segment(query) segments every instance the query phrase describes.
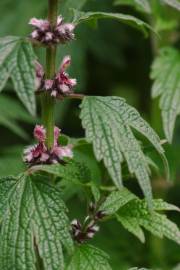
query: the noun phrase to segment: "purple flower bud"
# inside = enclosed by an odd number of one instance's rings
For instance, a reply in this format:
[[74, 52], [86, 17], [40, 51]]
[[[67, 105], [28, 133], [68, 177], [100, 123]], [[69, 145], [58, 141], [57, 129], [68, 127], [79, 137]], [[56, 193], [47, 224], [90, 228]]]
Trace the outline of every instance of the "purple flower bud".
[[44, 83], [44, 87], [47, 91], [48, 90], [52, 89], [53, 84], [53, 80], [45, 80]]
[[42, 31], [45, 31], [49, 29], [50, 25], [49, 21], [47, 20], [45, 20], [33, 18], [31, 20], [30, 18], [29, 24], [37, 28]]

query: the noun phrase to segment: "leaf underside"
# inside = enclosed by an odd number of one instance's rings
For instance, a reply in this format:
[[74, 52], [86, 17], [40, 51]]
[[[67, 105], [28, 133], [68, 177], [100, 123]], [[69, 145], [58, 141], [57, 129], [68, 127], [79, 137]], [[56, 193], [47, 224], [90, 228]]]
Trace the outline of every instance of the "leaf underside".
[[127, 163], [130, 173], [135, 175], [139, 182], [144, 194], [149, 202], [152, 200], [152, 195], [149, 175], [150, 171], [147, 159], [143, 152], [139, 143], [133, 133], [132, 128], [135, 129], [146, 137], [153, 145], [159, 153], [163, 156], [164, 151], [160, 144], [160, 139], [147, 122], [144, 121], [136, 110], [125, 102], [125, 100], [119, 97], [85, 97], [81, 105], [82, 110], [80, 116], [82, 120], [82, 124], [86, 132], [86, 137], [93, 145], [95, 155], [98, 161], [103, 160], [106, 167], [109, 173], [117, 187], [121, 189], [122, 185], [121, 164], [125, 159]]
[[0, 269], [29, 270], [29, 269], [36, 270], [36, 264], [39, 256], [45, 270], [56, 270], [63, 269], [64, 265], [62, 246], [63, 244], [69, 251], [73, 251], [73, 246], [69, 231], [69, 223], [66, 214], [67, 210], [62, 200], [61, 200], [59, 191], [45, 182], [38, 178], [32, 179], [28, 177], [22, 176], [18, 179], [6, 178], [1, 179], [0, 183], [1, 191], [0, 195], [1, 209], [0, 215], [1, 225], [1, 231], [0, 248], [1, 252], [0, 257]]
[[176, 49], [168, 47], [170, 48], [165, 48], [160, 51], [160, 55], [156, 58], [152, 66], [151, 78], [155, 81], [152, 88], [152, 97], [155, 98], [160, 96], [160, 101], [159, 105], [161, 110], [163, 122], [164, 131], [167, 138], [170, 143], [173, 137], [173, 133], [177, 116], [180, 114], [180, 57], [180, 53]]
[[19, 98], [31, 114], [35, 115], [36, 110], [35, 101], [35, 97], [34, 93], [35, 89], [35, 56], [31, 44], [20, 38], [12, 36], [9, 36], [4, 38], [0, 38], [0, 92], [4, 88], [8, 79], [11, 78], [12, 82], [13, 82], [14, 88]]

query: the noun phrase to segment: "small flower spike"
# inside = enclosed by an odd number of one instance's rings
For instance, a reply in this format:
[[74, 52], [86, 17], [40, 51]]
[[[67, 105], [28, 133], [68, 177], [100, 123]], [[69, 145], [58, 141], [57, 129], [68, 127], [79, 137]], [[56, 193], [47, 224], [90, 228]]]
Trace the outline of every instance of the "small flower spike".
[[[68, 73], [66, 73], [66, 69], [70, 66], [71, 62], [71, 57], [69, 56], [65, 56], [60, 67], [60, 69], [58, 73], [56, 74], [51, 90], [51, 96], [57, 97], [60, 96], [65, 96], [71, 93], [73, 93], [73, 89], [76, 85], [77, 83], [76, 79], [74, 79], [70, 78]], [[48, 90], [47, 87], [46, 90]]]
[[62, 160], [66, 157], [71, 158], [73, 158], [72, 145], [63, 146], [59, 146], [58, 139], [60, 135], [60, 129], [56, 127], [54, 129], [54, 145], [51, 149], [47, 149], [46, 144], [45, 146], [46, 135], [46, 131], [44, 127], [37, 124], [34, 130], [34, 136], [35, 138], [38, 142], [38, 144], [31, 146], [27, 147], [24, 151], [24, 162], [28, 164], [30, 166], [42, 164], [53, 164], [60, 163], [64, 164], [64, 160]]
[[60, 43], [63, 44], [74, 39], [75, 35], [74, 34], [75, 25], [71, 23], [64, 23], [62, 16], [58, 16], [56, 25], [53, 28], [50, 24], [48, 20], [45, 20], [33, 18], [29, 21], [29, 23], [34, 29], [30, 36], [33, 41], [39, 42], [46, 46]]
[[66, 69], [70, 66], [71, 62], [71, 57], [69, 56], [65, 56], [60, 66], [60, 68], [59, 72], [55, 75], [54, 79], [44, 79], [44, 73], [43, 68], [37, 61], [36, 64], [36, 90], [39, 91], [47, 91], [51, 94], [50, 95], [56, 98], [62, 98], [69, 95], [69, 94], [73, 93], [73, 89], [76, 85], [77, 83], [76, 79], [74, 79], [70, 78], [68, 72], [67, 74]]
[[71, 222], [71, 231], [73, 239], [78, 243], [81, 244], [85, 242], [90, 239], [92, 239], [99, 230], [100, 229], [98, 225], [96, 224], [106, 215], [101, 211], [99, 211], [97, 205], [93, 203], [90, 203], [88, 210], [89, 214], [85, 217], [83, 224], [78, 220], [76, 219]]

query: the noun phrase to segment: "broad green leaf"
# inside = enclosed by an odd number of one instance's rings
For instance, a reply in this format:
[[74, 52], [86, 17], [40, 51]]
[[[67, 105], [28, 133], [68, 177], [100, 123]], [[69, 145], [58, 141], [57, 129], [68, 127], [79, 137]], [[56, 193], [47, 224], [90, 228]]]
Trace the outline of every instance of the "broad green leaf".
[[74, 9], [73, 11], [74, 13], [74, 17], [73, 22], [76, 26], [77, 25], [81, 23], [93, 20], [104, 19], [114, 19], [123, 23], [127, 24], [131, 26], [139, 29], [147, 33], [147, 30], [153, 30], [150, 25], [139, 19], [133, 16], [125, 14], [117, 13], [96, 12], [81, 12], [77, 10]]
[[81, 105], [82, 110], [80, 116], [82, 120], [82, 124], [86, 131], [86, 136], [89, 141], [93, 143], [94, 152], [98, 161], [103, 160], [105, 165], [108, 169], [109, 173], [117, 187], [122, 187], [121, 163], [125, 160], [127, 163], [130, 173], [136, 176], [143, 191], [149, 202], [151, 201], [152, 195], [149, 174], [149, 168], [147, 159], [143, 152], [139, 143], [132, 132], [132, 128], [143, 134], [153, 145], [159, 153], [163, 156], [164, 151], [160, 143], [160, 139], [147, 122], [141, 118], [140, 114], [132, 107], [127, 104], [124, 99], [117, 97], [95, 97], [85, 97]]
[[164, 2], [165, 3], [170, 6], [180, 11], [180, 1], [178, 0], [163, 0]]
[[155, 81], [152, 88], [152, 97], [155, 98], [160, 96], [160, 101], [159, 105], [162, 112], [162, 116], [165, 135], [170, 143], [172, 140], [175, 123], [177, 117], [180, 113], [179, 106], [180, 108], [180, 53], [176, 49], [168, 47], [170, 48], [164, 48], [160, 51], [160, 55], [156, 58], [152, 66], [151, 78]]
[[136, 196], [128, 190], [125, 188], [122, 189], [117, 191], [112, 192], [110, 195], [109, 195], [101, 206], [100, 209], [101, 210], [107, 214], [107, 215], [111, 215], [118, 211], [119, 209], [130, 201], [136, 198]]
[[171, 221], [163, 214], [158, 213], [158, 211], [171, 210], [179, 210], [178, 208], [160, 200], [153, 200], [153, 212], [149, 212], [147, 203], [143, 200], [136, 199], [130, 202], [120, 209], [117, 215], [117, 220], [122, 223], [123, 226], [136, 236], [144, 243], [144, 235], [141, 228], [142, 227], [149, 231], [156, 236], [161, 238], [166, 237], [174, 241], [180, 245], [180, 232], [176, 224]]
[[89, 245], [82, 245], [78, 247], [77, 247], [73, 256], [69, 264], [66, 268], [66, 270], [111, 270], [111, 268], [108, 262], [109, 257], [108, 256], [108, 255], [101, 250], [93, 246]]
[[36, 110], [35, 101], [35, 97], [34, 93], [35, 89], [35, 69], [34, 65], [35, 57], [31, 44], [21, 38], [11, 36], [7, 36], [9, 37], [0, 38], [0, 90], [2, 90], [7, 82], [8, 78], [11, 78], [16, 92], [19, 98], [23, 103], [31, 114], [34, 115]]
[[13, 100], [12, 98], [2, 95], [0, 95], [0, 125], [2, 125], [6, 127], [19, 136], [25, 139], [28, 139], [29, 137], [27, 133], [23, 129], [20, 125], [18, 121], [20, 121], [28, 123], [34, 123], [34, 121], [32, 118], [16, 100]]
[[91, 173], [87, 167], [82, 163], [77, 162], [73, 160], [69, 160], [68, 159], [67, 164], [63, 165], [62, 164], [44, 165], [40, 165], [32, 167], [32, 170], [35, 171], [41, 171], [49, 173], [61, 178], [65, 181], [70, 182], [77, 184], [80, 184], [84, 182], [88, 182], [91, 181]]
[[151, 6], [149, 0], [115, 0], [114, 4], [117, 5], [129, 5], [134, 7], [138, 10], [146, 13], [151, 13]]
[[1, 179], [0, 183], [1, 187], [0, 200], [4, 202], [1, 208], [3, 214], [1, 218], [1, 226], [0, 247], [1, 251], [0, 258], [0, 269], [29, 270], [29, 269], [36, 270], [37, 259], [39, 256], [45, 270], [56, 270], [63, 269], [64, 264], [62, 248], [62, 244], [70, 251], [72, 252], [73, 246], [69, 230], [69, 223], [66, 214], [67, 210], [61, 198], [61, 195], [58, 190], [48, 184], [45, 179], [40, 178], [37, 176], [32, 178], [21, 175], [19, 179], [9, 178]]

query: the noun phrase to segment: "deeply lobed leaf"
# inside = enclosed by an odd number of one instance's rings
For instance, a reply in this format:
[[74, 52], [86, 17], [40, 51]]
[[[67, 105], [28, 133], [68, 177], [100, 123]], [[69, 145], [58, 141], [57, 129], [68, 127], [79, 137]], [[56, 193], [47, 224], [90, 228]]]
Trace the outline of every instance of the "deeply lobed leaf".
[[82, 124], [86, 131], [86, 136], [89, 141], [93, 143], [94, 150], [97, 160], [103, 160], [105, 165], [108, 169], [109, 173], [117, 187], [121, 188], [122, 186], [121, 164], [124, 160], [127, 162], [130, 173], [135, 175], [149, 203], [151, 202], [152, 196], [149, 174], [149, 168], [148, 161], [143, 152], [139, 143], [132, 132], [132, 128], [135, 129], [146, 137], [153, 145], [164, 159], [164, 152], [161, 146], [159, 137], [157, 135], [149, 125], [149, 124], [142, 119], [137, 111], [126, 103], [125, 100], [119, 97], [85, 97], [81, 105], [81, 109], [82, 109], [80, 117], [82, 120]]
[[172, 140], [175, 123], [177, 117], [180, 113], [179, 106], [180, 108], [180, 53], [176, 49], [169, 47], [170, 48], [165, 48], [160, 51], [160, 55], [156, 58], [152, 66], [151, 78], [155, 81], [152, 88], [152, 97], [155, 98], [160, 96], [160, 101], [159, 105], [162, 112], [162, 116], [165, 135], [170, 143]]
[[145, 241], [144, 234], [141, 228], [142, 227], [149, 231], [156, 236], [161, 237], [159, 238], [166, 237], [174, 241], [180, 245], [180, 232], [176, 224], [171, 221], [163, 214], [158, 213], [158, 211], [167, 210], [180, 210], [174, 206], [160, 200], [153, 200], [153, 210], [151, 213], [148, 209], [147, 203], [143, 200], [136, 199], [130, 202], [120, 209], [117, 215], [117, 220], [122, 223], [124, 227], [136, 236], [143, 242]]

